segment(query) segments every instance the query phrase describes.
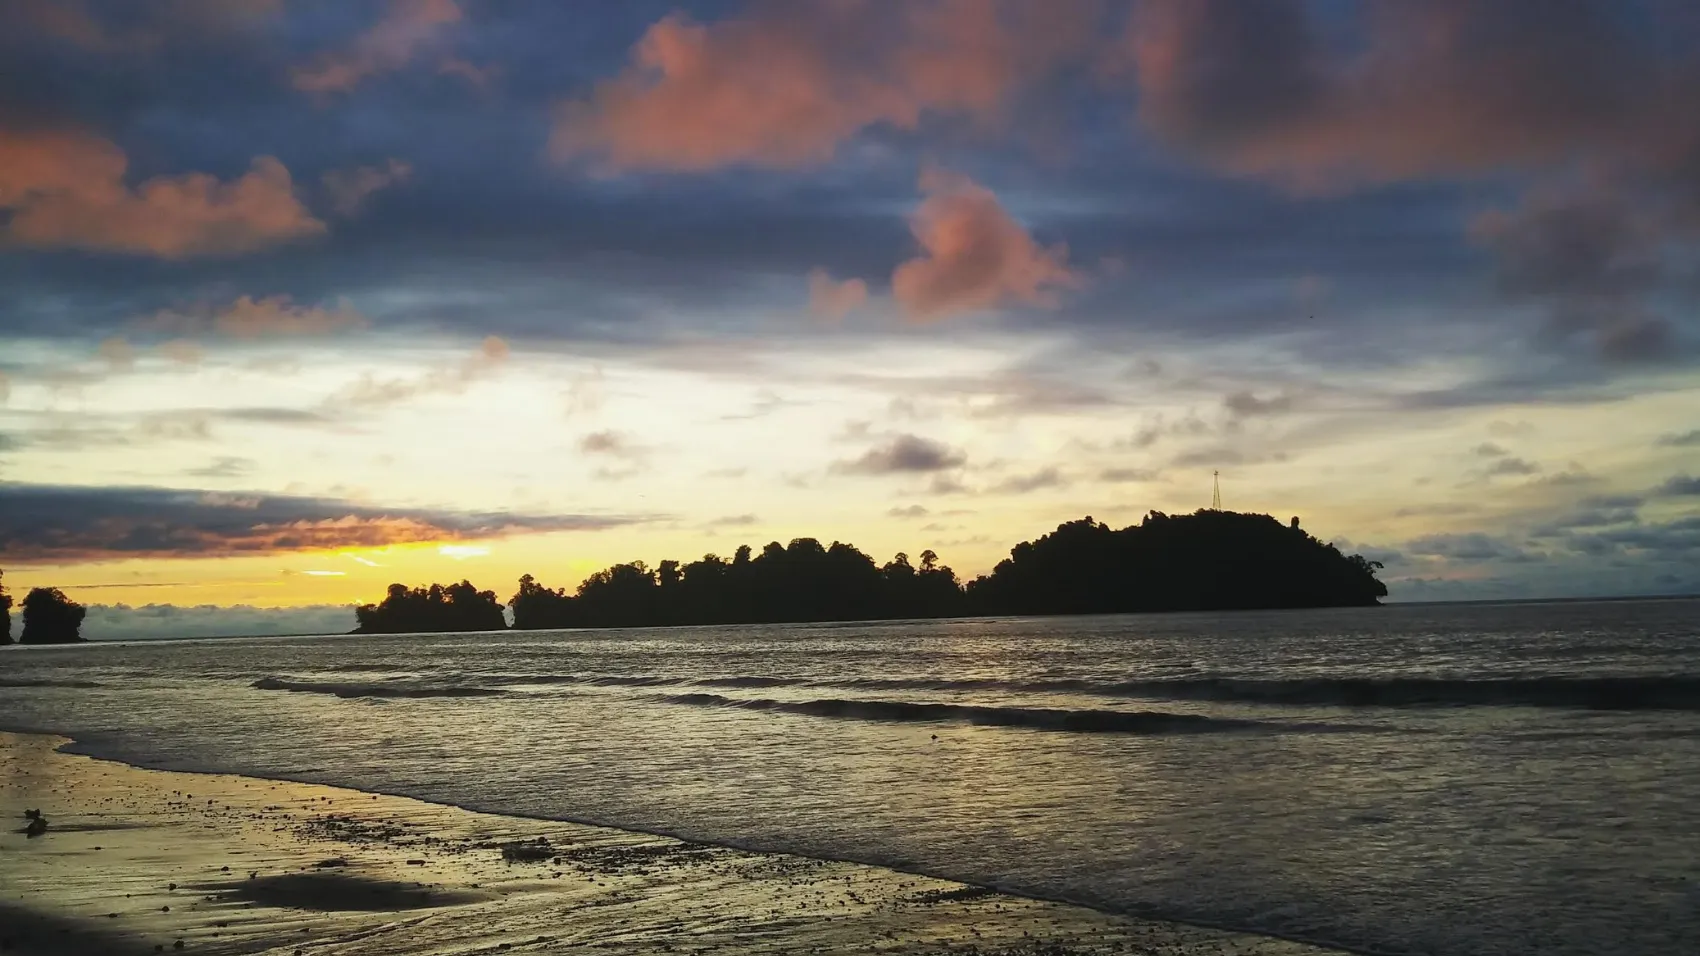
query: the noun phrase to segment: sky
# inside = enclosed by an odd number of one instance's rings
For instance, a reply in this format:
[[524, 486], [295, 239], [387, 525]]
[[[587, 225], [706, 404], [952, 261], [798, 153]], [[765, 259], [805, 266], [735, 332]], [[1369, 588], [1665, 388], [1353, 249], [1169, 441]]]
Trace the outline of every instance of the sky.
[[1685, 0], [741, 0], [726, 2], [0, 0], [0, 476], [0, 566], [11, 591], [53, 585], [91, 606], [90, 635], [327, 630], [394, 582], [470, 579], [507, 597], [521, 573], [566, 588], [612, 562], [694, 556], [801, 536], [852, 542], [881, 560], [931, 547], [964, 577], [987, 572], [1016, 543], [1086, 514], [1115, 525], [1207, 506], [1219, 470], [1224, 508], [1299, 517], [1312, 534], [1380, 561], [1394, 601], [1700, 592], [1700, 11]]

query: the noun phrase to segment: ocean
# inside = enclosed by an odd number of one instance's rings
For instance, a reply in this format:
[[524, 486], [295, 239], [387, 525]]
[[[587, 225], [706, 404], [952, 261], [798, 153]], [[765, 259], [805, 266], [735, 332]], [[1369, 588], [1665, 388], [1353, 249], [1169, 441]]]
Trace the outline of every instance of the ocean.
[[1384, 954], [1668, 954], [1700, 951], [1700, 600], [1408, 606], [1310, 611], [505, 633], [158, 641], [0, 651], [0, 728], [67, 734], [77, 751], [152, 768], [215, 771], [340, 785], [503, 813], [579, 821], [743, 847], [866, 862], [1112, 911], [1253, 931]]

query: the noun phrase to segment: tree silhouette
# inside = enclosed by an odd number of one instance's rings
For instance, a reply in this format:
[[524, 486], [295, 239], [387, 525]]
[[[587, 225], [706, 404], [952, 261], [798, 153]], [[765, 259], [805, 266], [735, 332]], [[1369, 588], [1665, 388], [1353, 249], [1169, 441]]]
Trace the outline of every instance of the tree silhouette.
[[1373, 605], [1388, 592], [1374, 574], [1380, 565], [1356, 555], [1348, 557], [1293, 525], [1287, 527], [1268, 515], [1202, 510], [1191, 515], [1173, 516], [1151, 511], [1139, 525], [1116, 531], [1088, 517], [1061, 525], [1052, 533], [1019, 545], [988, 575], [969, 585], [969, 600], [983, 614], [1062, 614]]
[[[1016, 545], [992, 573], [963, 585], [932, 549], [922, 550], [918, 566], [903, 552], [882, 566], [850, 544], [805, 538], [769, 543], [758, 552], [741, 545], [729, 561], [713, 553], [687, 563], [668, 558], [653, 568], [640, 561], [614, 565], [590, 575], [573, 591], [547, 588], [528, 573], [511, 599], [515, 629], [795, 622], [947, 617], [975, 614], [1060, 614], [1373, 605], [1386, 594], [1377, 563], [1339, 550], [1269, 516], [1207, 510], [1180, 517], [1151, 511], [1138, 525], [1116, 530], [1089, 517], [1065, 523], [1038, 539]], [[503, 625], [494, 595], [466, 583], [412, 590], [393, 584], [383, 604], [359, 608], [360, 631], [439, 631], [496, 629]]]
[[493, 591], [480, 591], [467, 580], [446, 586], [434, 583], [427, 588], [410, 588], [399, 583], [390, 585], [385, 599], [377, 605], [367, 604], [356, 608], [357, 633], [419, 633], [484, 631], [505, 629], [507, 625], [501, 605]]
[[30, 591], [21, 603], [23, 626], [20, 642], [24, 644], [57, 644], [81, 642], [80, 627], [86, 612], [82, 605], [70, 599], [57, 588], [35, 588]]
[[0, 570], [0, 646], [12, 644], [10, 610], [13, 604], [13, 597], [6, 592], [3, 582], [3, 570]]

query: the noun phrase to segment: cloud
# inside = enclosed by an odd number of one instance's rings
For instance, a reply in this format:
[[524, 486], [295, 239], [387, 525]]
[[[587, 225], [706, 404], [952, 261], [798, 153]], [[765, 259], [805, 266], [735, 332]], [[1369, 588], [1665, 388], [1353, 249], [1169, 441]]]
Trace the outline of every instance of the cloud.
[[1545, 306], [1550, 333], [1583, 338], [1607, 361], [1643, 361], [1667, 357], [1681, 340], [1662, 289], [1661, 263], [1677, 259], [1700, 231], [1700, 113], [1680, 105], [1700, 99], [1700, 73], [1688, 62], [1700, 22], [1677, 13], [1678, 4], [1580, 0], [1441, 0], [1331, 6], [1296, 0], [1144, 0], [1127, 33], [1125, 57], [1111, 63], [1136, 78], [1139, 120], [1161, 140], [1221, 171], [1275, 181], [1302, 192], [1341, 193], [1365, 184], [1497, 177], [1528, 193], [1518, 206], [1480, 216], [1470, 233], [1497, 258], [1500, 288], [1511, 298]]
[[1279, 414], [1291, 410], [1295, 401], [1292, 396], [1285, 394], [1278, 394], [1265, 398], [1260, 398], [1249, 391], [1239, 391], [1226, 396], [1223, 403], [1226, 410], [1231, 414], [1238, 417], [1249, 417]]
[[1471, 452], [1474, 456], [1492, 458], [1503, 457], [1511, 454], [1504, 447], [1492, 442], [1485, 442], [1472, 447]]
[[21, 27], [52, 40], [65, 42], [89, 51], [107, 54], [137, 51], [153, 53], [171, 41], [188, 38], [202, 40], [222, 38], [233, 31], [249, 27], [279, 11], [283, 0], [163, 0], [141, 5], [125, 5], [117, 18], [110, 17], [111, 4], [96, 8], [103, 16], [90, 9], [85, 0], [13, 0], [5, 6], [6, 15]]
[[126, 339], [119, 337], [111, 337], [102, 341], [97, 348], [97, 354], [115, 372], [130, 371], [135, 365], [135, 350]]
[[887, 516], [901, 518], [919, 518], [930, 514], [929, 509], [922, 505], [915, 504], [910, 506], [890, 508], [887, 512]]
[[1485, 474], [1490, 477], [1505, 476], [1524, 476], [1537, 474], [1542, 468], [1537, 464], [1518, 457], [1506, 457], [1494, 462], [1486, 469]]
[[51, 565], [145, 557], [215, 557], [492, 538], [527, 533], [600, 530], [636, 524], [646, 519], [628, 516], [540, 515], [383, 507], [333, 499], [257, 493], [229, 493], [150, 487], [94, 487], [0, 483], [0, 551], [15, 563]]
[[941, 442], [909, 434], [902, 434], [883, 445], [870, 449], [857, 459], [834, 463], [832, 470], [840, 473], [870, 475], [935, 472], [961, 467], [966, 461], [966, 455]]
[[1265, 176], [1321, 190], [1357, 181], [1391, 181], [1439, 174], [1490, 172], [1513, 164], [1565, 162], [1581, 150], [1632, 155], [1665, 134], [1653, 128], [1671, 90], [1673, 61], [1614, 14], [1615, 3], [1587, 0], [1554, 5], [1546, 0], [1449, 0], [1361, 5], [1352, 42], [1330, 40], [1354, 31], [1333, 31], [1316, 6], [1299, 0], [1145, 0], [1130, 23], [1123, 62], [1137, 80], [1139, 120], [1167, 141], [1234, 173]]
[[184, 474], [192, 477], [211, 478], [235, 478], [251, 473], [257, 463], [251, 459], [235, 456], [219, 456], [206, 465], [186, 470]]
[[1160, 475], [1157, 471], [1148, 469], [1126, 468], [1108, 468], [1101, 471], [1098, 476], [1099, 480], [1104, 482], [1123, 483], [1148, 482], [1157, 480]]
[[759, 523], [758, 517], [752, 513], [723, 516], [711, 520], [706, 523], [707, 527], [746, 527], [755, 525]]
[[290, 174], [281, 162], [269, 155], [255, 158], [248, 173], [227, 182], [205, 173], [153, 177], [130, 189], [124, 179], [129, 160], [115, 144], [91, 134], [73, 130], [0, 131], [0, 209], [11, 213], [2, 235], [14, 244], [45, 248], [69, 248], [177, 259], [190, 257], [239, 255], [282, 242], [323, 234], [327, 228], [296, 198]]
[[1031, 474], [1014, 476], [1003, 480], [993, 485], [990, 489], [992, 493], [1003, 494], [1024, 494], [1039, 490], [1050, 488], [1066, 487], [1069, 483], [1055, 466], [1043, 468]]
[[892, 276], [892, 295], [912, 318], [925, 321], [959, 313], [991, 309], [1012, 302], [1041, 306], [1055, 305], [1057, 290], [1076, 287], [1082, 280], [1066, 266], [1066, 247], [1042, 248], [1002, 207], [994, 194], [966, 177], [930, 168], [921, 176], [921, 188], [926, 197], [911, 218], [911, 229], [924, 254], [899, 265]]
[[827, 162], [847, 139], [878, 123], [912, 131], [929, 115], [962, 116], [987, 124], [998, 120], [1021, 87], [1064, 61], [1089, 35], [1089, 4], [1062, 0], [1040, 6], [1011, 0], [921, 0], [897, 5], [875, 0], [836, 0], [830, 3], [768, 3], [742, 15], [704, 25], [676, 12], [651, 25], [631, 51], [630, 63], [617, 76], [599, 83], [588, 97], [560, 104], [550, 147], [560, 160], [589, 157], [621, 170], [701, 171], [739, 164], [792, 168]]
[[368, 197], [381, 190], [406, 181], [412, 176], [412, 166], [407, 162], [392, 158], [383, 166], [361, 166], [350, 169], [326, 171], [320, 180], [331, 198], [333, 209], [342, 216], [351, 217], [359, 213]]
[[163, 311], [136, 323], [145, 330], [192, 335], [211, 331], [233, 338], [249, 339], [306, 336], [317, 336], [366, 327], [368, 321], [345, 300], [338, 302], [334, 307], [298, 305], [287, 295], [274, 295], [258, 299], [244, 295], [222, 308], [211, 311], [187, 312]]
[[1470, 562], [1497, 560], [1527, 561], [1531, 556], [1526, 550], [1501, 538], [1480, 532], [1458, 534], [1438, 534], [1421, 537], [1405, 543], [1402, 550], [1411, 555], [1438, 557], [1459, 561]]
[[349, 386], [338, 391], [327, 404], [334, 406], [349, 404], [370, 406], [395, 404], [428, 394], [459, 394], [471, 385], [495, 374], [508, 360], [511, 351], [505, 340], [493, 335], [486, 337], [475, 352], [457, 363], [437, 368], [415, 377], [396, 379], [379, 379], [368, 373]]
[[1546, 537], [1563, 536], [1573, 529], [1607, 527], [1639, 523], [1639, 510], [1644, 501], [1641, 496], [1627, 495], [1590, 496], [1577, 502], [1570, 510], [1553, 520], [1547, 522], [1535, 531], [1535, 536]]
[[1603, 357], [1620, 360], [1652, 359], [1667, 354], [1674, 335], [1669, 321], [1653, 311], [1652, 298], [1663, 285], [1666, 227], [1656, 221], [1657, 213], [1637, 208], [1634, 202], [1597, 185], [1534, 191], [1512, 210], [1493, 210], [1478, 216], [1471, 228], [1472, 237], [1494, 252], [1499, 288], [1512, 299], [1539, 302], [1547, 308], [1549, 329], [1560, 336], [1585, 335]]
[[350, 92], [369, 77], [399, 70], [407, 66], [420, 51], [431, 44], [443, 28], [460, 20], [463, 14], [455, 0], [392, 0], [384, 16], [358, 37], [346, 51], [324, 55], [312, 65], [295, 69], [291, 75], [295, 88], [308, 93], [325, 94]]
[[192, 341], [185, 339], [172, 339], [159, 344], [154, 348], [159, 354], [175, 364], [183, 366], [196, 366], [202, 361], [203, 353], [199, 345]]
[[1700, 446], [1700, 428], [1684, 433], [1674, 433], [1663, 435], [1657, 440], [1656, 445], [1663, 447], [1683, 447]]
[[867, 283], [859, 277], [838, 281], [823, 269], [813, 269], [808, 276], [809, 306], [811, 313], [835, 321], [841, 319], [864, 304], [868, 296]]
[[1689, 496], [1700, 495], [1700, 477], [1693, 477], [1686, 475], [1674, 475], [1658, 488], [1658, 493], [1665, 496]]
[[[140, 606], [89, 604], [82, 630], [83, 635], [92, 640], [131, 640], [161, 638], [172, 639], [196, 637], [255, 636], [301, 634], [343, 634], [356, 623], [352, 606], [325, 605], [279, 608], [266, 608], [247, 605], [221, 606], [208, 605], [188, 606], [149, 604]], [[86, 588], [71, 588], [72, 595]]]
[[630, 436], [620, 432], [611, 430], [604, 430], [583, 435], [578, 444], [579, 449], [587, 454], [613, 457], [629, 461], [642, 459], [647, 453], [646, 449], [632, 440]]

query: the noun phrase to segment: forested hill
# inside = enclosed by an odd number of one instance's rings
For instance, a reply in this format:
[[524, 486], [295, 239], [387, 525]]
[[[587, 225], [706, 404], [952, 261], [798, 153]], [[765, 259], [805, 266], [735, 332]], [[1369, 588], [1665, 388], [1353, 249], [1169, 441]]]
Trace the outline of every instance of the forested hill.
[[1148, 514], [1140, 524], [1117, 530], [1089, 518], [1067, 523], [1035, 541], [1019, 543], [991, 574], [969, 583], [964, 596], [978, 614], [1071, 614], [1152, 611], [1255, 609], [1374, 605], [1388, 593], [1374, 573], [1381, 566], [1358, 555], [1345, 555], [1292, 525], [1284, 525], [1268, 515], [1203, 510], [1190, 515]]
[[[652, 569], [642, 562], [616, 565], [589, 577], [572, 592], [548, 588], [527, 574], [510, 602], [516, 629], [796, 622], [1006, 614], [1066, 614], [1375, 605], [1388, 592], [1376, 576], [1378, 563], [1347, 554], [1267, 515], [1204, 510], [1190, 515], [1148, 514], [1138, 525], [1116, 530], [1089, 517], [1066, 523], [1035, 541], [1019, 543], [991, 574], [963, 584], [930, 550], [922, 552], [918, 566], [902, 553], [882, 566], [851, 545], [804, 538], [766, 545], [759, 554], [744, 545], [729, 560], [713, 554], [687, 564], [667, 559]], [[487, 630], [503, 627], [502, 606], [494, 593], [463, 583], [412, 589], [393, 584], [384, 602], [358, 608], [359, 633]]]

